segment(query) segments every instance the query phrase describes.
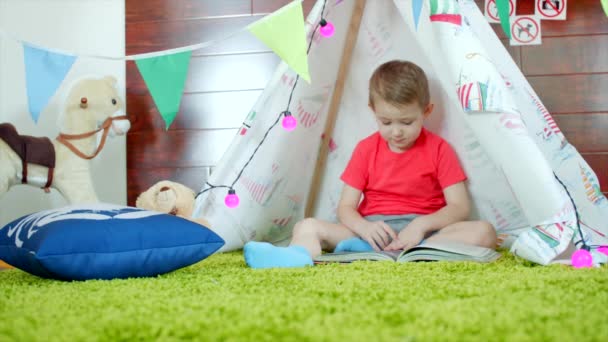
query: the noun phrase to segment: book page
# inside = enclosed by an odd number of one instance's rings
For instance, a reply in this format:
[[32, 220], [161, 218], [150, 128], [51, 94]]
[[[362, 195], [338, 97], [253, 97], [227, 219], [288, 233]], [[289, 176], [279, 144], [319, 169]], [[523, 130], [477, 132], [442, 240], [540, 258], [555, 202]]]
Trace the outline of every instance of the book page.
[[406, 255], [415, 251], [423, 249], [428, 250], [437, 250], [449, 252], [455, 254], [459, 254], [472, 256], [477, 257], [481, 257], [488, 254], [488, 252], [495, 252], [492, 250], [487, 248], [451, 241], [441, 241], [425, 242], [401, 254]]

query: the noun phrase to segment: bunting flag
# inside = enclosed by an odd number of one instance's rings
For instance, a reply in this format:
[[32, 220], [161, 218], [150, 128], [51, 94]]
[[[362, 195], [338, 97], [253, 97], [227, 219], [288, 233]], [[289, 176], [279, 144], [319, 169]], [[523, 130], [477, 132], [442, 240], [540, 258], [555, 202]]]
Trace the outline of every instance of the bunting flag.
[[259, 39], [263, 42], [286, 62], [297, 74], [308, 82], [310, 82], [310, 77], [308, 65], [306, 36], [302, 6], [301, 1], [295, 1], [290, 4], [285, 6], [272, 14], [248, 26], [248, 30]]
[[137, 66], [166, 125], [167, 130], [178, 113], [179, 109], [188, 69], [191, 55], [191, 50], [173, 54], [135, 60]]
[[422, 7], [422, 0], [413, 0], [412, 3], [413, 11], [415, 26], [416, 30], [418, 28], [419, 18], [421, 13]]
[[510, 21], [509, 19], [510, 7], [509, 0], [496, 0], [496, 4], [498, 15], [500, 20], [501, 26], [507, 37], [507, 38], [511, 39]]
[[23, 43], [26, 86], [29, 110], [33, 120], [37, 123], [41, 112], [55, 93], [74, 63], [76, 56], [67, 55], [55, 53], [45, 50], [36, 48]]
[[608, 17], [608, 0], [601, 0], [601, 3], [604, 11], [607, 17]]

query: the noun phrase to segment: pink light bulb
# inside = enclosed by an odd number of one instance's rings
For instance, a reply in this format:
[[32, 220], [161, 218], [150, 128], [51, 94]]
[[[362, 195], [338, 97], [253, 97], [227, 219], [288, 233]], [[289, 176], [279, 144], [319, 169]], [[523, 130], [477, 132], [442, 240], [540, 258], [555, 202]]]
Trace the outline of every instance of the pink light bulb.
[[320, 30], [321, 35], [327, 38], [333, 36], [335, 30], [334, 26], [331, 22], [324, 20], [326, 19], [322, 19], [321, 18], [319, 32]]
[[285, 117], [283, 118], [282, 123], [283, 128], [288, 131], [292, 131], [296, 128], [297, 124], [297, 120], [293, 117], [289, 111], [285, 111], [287, 112], [284, 112]]
[[574, 268], [592, 267], [593, 263], [593, 259], [591, 253], [588, 251], [583, 249], [579, 249], [573, 253], [571, 260], [572, 266], [576, 267]]
[[602, 246], [598, 248], [597, 251], [604, 254], [608, 256], [608, 246]]
[[230, 208], [236, 208], [239, 204], [240, 200], [234, 189], [230, 189], [228, 192], [227, 196], [225, 198], [225, 205]]

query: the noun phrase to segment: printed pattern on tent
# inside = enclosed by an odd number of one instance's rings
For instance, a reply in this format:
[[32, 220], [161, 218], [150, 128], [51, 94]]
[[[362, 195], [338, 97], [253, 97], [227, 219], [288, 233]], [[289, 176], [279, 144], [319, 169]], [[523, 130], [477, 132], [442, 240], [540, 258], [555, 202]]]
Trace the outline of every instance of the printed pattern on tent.
[[[608, 202], [599, 189], [597, 178], [577, 151], [566, 139], [473, 1], [433, 0], [424, 3], [416, 30], [410, 0], [367, 1], [338, 114], [314, 216], [325, 220], [336, 221], [335, 211], [342, 187], [339, 178], [357, 142], [377, 129], [367, 104], [369, 76], [379, 64], [392, 59], [408, 59], [421, 66], [428, 74], [435, 111], [425, 124], [428, 129], [441, 135], [454, 147], [469, 178], [468, 185], [473, 199], [475, 216], [490, 221], [498, 231], [509, 235], [508, 244], [515, 254], [541, 264], [548, 264], [574, 240], [584, 239], [590, 245], [608, 244]], [[315, 34], [309, 54], [310, 84], [299, 82], [295, 89], [290, 110], [302, 123], [292, 132], [274, 129], [235, 185], [242, 204], [236, 209], [227, 208], [223, 202], [224, 192], [209, 191], [197, 198], [195, 217], [205, 217], [226, 241], [224, 251], [240, 248], [251, 239], [283, 244], [289, 241], [293, 225], [304, 217], [304, 209], [318, 153], [350, 16], [356, 1], [327, 2], [323, 16], [334, 24], [336, 31], [333, 37], [320, 39]], [[209, 180], [210, 184], [230, 184], [286, 104], [296, 75], [282, 62], [251, 111], [256, 117], [246, 119], [246, 134], [238, 133]], [[311, 31], [320, 20], [324, 0], [319, 0], [307, 19], [308, 39], [313, 35]], [[575, 212], [568, 193], [575, 203], [584, 236], [579, 236]]]

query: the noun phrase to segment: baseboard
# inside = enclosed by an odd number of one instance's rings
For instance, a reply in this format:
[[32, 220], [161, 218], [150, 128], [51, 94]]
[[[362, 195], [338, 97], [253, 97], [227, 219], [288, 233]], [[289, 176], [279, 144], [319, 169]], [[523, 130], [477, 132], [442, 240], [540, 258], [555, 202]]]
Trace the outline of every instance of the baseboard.
[[4, 269], [8, 269], [13, 268], [13, 267], [6, 263], [1, 260], [0, 261], [0, 270]]

